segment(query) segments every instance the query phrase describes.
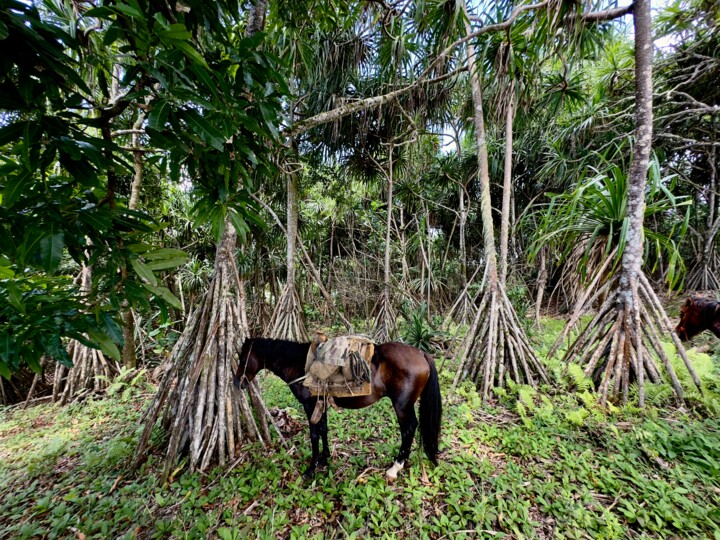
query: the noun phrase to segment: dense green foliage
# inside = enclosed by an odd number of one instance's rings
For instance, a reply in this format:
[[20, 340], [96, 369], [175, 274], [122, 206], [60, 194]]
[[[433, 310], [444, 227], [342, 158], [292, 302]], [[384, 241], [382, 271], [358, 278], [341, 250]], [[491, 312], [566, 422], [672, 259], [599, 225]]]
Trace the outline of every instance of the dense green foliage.
[[138, 416], [148, 394], [142, 376], [116, 383], [107, 399], [75, 405], [64, 411], [48, 405], [3, 411], [0, 421], [2, 448], [0, 530], [5, 537], [28, 538], [35, 536], [62, 537], [79, 532], [91, 537], [180, 537], [259, 538], [358, 537], [438, 538], [444, 535], [509, 537], [624, 538], [636, 533], [645, 538], [694, 538], [710, 536], [720, 527], [720, 426], [717, 421], [653, 409], [642, 419], [632, 407], [609, 411], [598, 408], [588, 391], [543, 397], [520, 387], [484, 410], [473, 387], [463, 385], [455, 395], [448, 394], [449, 375], [441, 377], [446, 399], [440, 465], [434, 469], [415, 451], [409, 467], [394, 484], [386, 484], [381, 466], [392, 459], [397, 445], [397, 429], [389, 401], [362, 411], [330, 411], [330, 432], [334, 451], [330, 467], [309, 484], [299, 474], [309, 455], [306, 424], [299, 406], [283, 383], [271, 375], [263, 381], [267, 403], [275, 411], [289, 444], [284, 448], [278, 441], [272, 449], [247, 448], [255, 457], [230, 471], [216, 471], [205, 477], [179, 472], [164, 486], [158, 481], [158, 457], [154, 457], [133, 477], [124, 470], [132, 451]]
[[[262, 21], [250, 21], [254, 2], [185, 0], [0, 1], [0, 388], [1, 403], [48, 397], [55, 362], [71, 367], [69, 343], [97, 348], [114, 361], [134, 335], [141, 369], [122, 371], [103, 393], [70, 406], [0, 407], [0, 537], [291, 537], [467, 537], [720, 538], [720, 371], [717, 357], [690, 352], [702, 392], [694, 384], [668, 339], [661, 344], [684, 390], [683, 410], [663, 368], [659, 384], [645, 382], [646, 411], [635, 408], [640, 386], [629, 377], [628, 405], [599, 406], [594, 385], [579, 363], [560, 363], [565, 341], [551, 358], [548, 353], [562, 323], [538, 318], [541, 312], [563, 313], [585, 294], [597, 294], [594, 308], [603, 303], [626, 244], [629, 167], [633, 154], [634, 56], [627, 18], [588, 23], [586, 12], [606, 9], [611, 1], [553, 2], [522, 11], [503, 32], [483, 32], [509, 18], [520, 2], [468, 3], [469, 19], [460, 1], [270, 0]], [[309, 483], [299, 476], [310, 454], [304, 416], [285, 386], [272, 376], [261, 380], [264, 395], [288, 441], [267, 446], [234, 439], [240, 458], [233, 469], [195, 475], [152, 454], [135, 473], [128, 468], [141, 430], [141, 412], [158, 388], [145, 379], [185, 334], [192, 378], [207, 383], [194, 394], [173, 379], [165, 387], [181, 400], [202, 440], [202, 407], [239, 402], [229, 383], [235, 343], [224, 343], [227, 303], [237, 308], [238, 336], [265, 334], [287, 286], [298, 291], [300, 319], [331, 334], [372, 331], [385, 292], [395, 326], [389, 335], [438, 356], [445, 407], [441, 464], [434, 469], [416, 452], [396, 484], [385, 483], [382, 467], [390, 463], [399, 440], [390, 405], [330, 413], [334, 464]], [[675, 316], [673, 290], [720, 289], [720, 166], [718, 132], [720, 57], [720, 7], [711, 0], [676, 0], [656, 13], [654, 152], [645, 197], [643, 270]], [[486, 407], [469, 382], [450, 389], [459, 343], [472, 324], [487, 258], [480, 208], [481, 188], [464, 34], [473, 27], [484, 103], [493, 224], [509, 223], [507, 299], [553, 382], [536, 388], [500, 379]], [[227, 252], [225, 281], [204, 296], [216, 266], [216, 248], [231, 224], [239, 237]], [[295, 184], [299, 217], [296, 260], [286, 259]], [[228, 361], [219, 384], [200, 373], [221, 349]], [[150, 449], [160, 449], [168, 440], [149, 417]], [[242, 412], [259, 419], [259, 397]], [[507, 156], [512, 189], [502, 191]], [[83, 269], [91, 269], [91, 284], [81, 284]], [[173, 406], [157, 424], [175, 419]], [[509, 130], [515, 143], [505, 156]]]
[[[249, 196], [256, 175], [266, 176], [271, 168], [269, 149], [278, 132], [280, 98], [286, 90], [277, 59], [259, 50], [263, 35], [247, 40], [238, 35], [237, 2], [222, 2], [209, 11], [203, 2], [192, 3], [187, 13], [170, 13], [164, 2], [110, 4], [90, 9], [50, 1], [36, 6], [7, 0], [1, 4], [2, 42], [12, 43], [2, 61], [0, 80], [3, 95], [0, 140], [2, 167], [0, 174], [0, 278], [0, 369], [5, 377], [25, 364], [37, 370], [42, 353], [69, 364], [61, 339], [74, 338], [98, 348], [117, 360], [123, 335], [114, 319], [122, 303], [147, 310], [150, 298], [179, 309], [182, 305], [156, 273], [182, 265], [188, 259], [183, 251], [162, 244], [163, 213], [129, 209], [133, 151], [117, 139], [127, 139], [139, 121], [145, 136], [141, 166], [167, 181], [178, 182], [181, 176], [193, 179], [193, 217], [198, 224], [209, 223], [219, 239], [227, 214], [241, 235], [249, 229], [245, 220], [256, 219]], [[92, 297], [72, 284], [67, 275], [82, 264], [93, 267]], [[161, 201], [155, 199], [147, 210], [157, 209]], [[76, 264], [61, 267], [64, 256]]]

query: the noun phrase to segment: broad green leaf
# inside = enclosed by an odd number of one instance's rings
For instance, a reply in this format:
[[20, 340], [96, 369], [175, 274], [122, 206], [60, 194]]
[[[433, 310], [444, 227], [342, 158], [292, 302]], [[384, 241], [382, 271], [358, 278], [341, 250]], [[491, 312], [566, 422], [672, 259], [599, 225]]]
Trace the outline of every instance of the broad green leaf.
[[200, 65], [204, 67], [208, 67], [208, 66], [205, 60], [195, 48], [187, 42], [183, 41], [173, 41], [172, 43], [179, 49], [191, 60]]
[[151, 260], [158, 260], [174, 258], [183, 257], [187, 257], [187, 254], [183, 250], [174, 248], [159, 248], [145, 253], [144, 258]]
[[122, 328], [118, 324], [108, 312], [101, 312], [99, 317], [103, 324], [103, 328], [105, 332], [110, 338], [114, 343], [123, 343], [124, 340]]
[[0, 336], [0, 364], [4, 363], [12, 367], [17, 361], [17, 344], [13, 338], [13, 337], [6, 333], [2, 333]]
[[184, 24], [176, 23], [171, 25], [167, 30], [161, 30], [156, 33], [161, 37], [168, 38], [174, 40], [188, 40], [192, 38], [192, 34], [188, 31]]
[[9, 209], [16, 201], [20, 199], [21, 194], [27, 190], [27, 186], [32, 175], [28, 172], [25, 173], [17, 175], [11, 175], [6, 178], [5, 185], [2, 194], [2, 205]]
[[187, 255], [182, 257], [178, 257], [166, 259], [156, 260], [146, 262], [146, 267], [153, 271], [162, 270], [176, 267], [186, 263], [188, 259]]
[[247, 235], [249, 228], [245, 220], [238, 213], [234, 208], [230, 208], [228, 212], [233, 226], [241, 238], [243, 243], [247, 242], [246, 241]]
[[61, 261], [64, 245], [64, 232], [59, 232], [61, 233], [50, 234], [44, 237], [40, 241], [40, 259], [42, 268], [48, 273], [52, 274], [56, 271]]
[[141, 243], [137, 243], [135, 244], [131, 244], [127, 246], [127, 249], [132, 252], [137, 253], [144, 253], [152, 249], [152, 246], [149, 244]]
[[0, 40], [3, 40], [9, 37], [9, 31], [7, 26], [1, 21], [0, 22]]
[[195, 64], [191, 66], [192, 71], [201, 79], [205, 86], [213, 95], [217, 100], [220, 100], [217, 90], [217, 85], [210, 75], [207, 69], [201, 65]]
[[195, 110], [185, 110], [184, 115], [185, 119], [192, 130], [205, 142], [220, 152], [224, 149], [225, 139], [220, 131], [211, 124]]
[[170, 107], [167, 101], [161, 100], [153, 102], [153, 107], [148, 116], [148, 128], [158, 131], [163, 131], [170, 111]]
[[178, 298], [172, 294], [172, 292], [168, 289], [166, 287], [160, 286], [155, 287], [150, 285], [144, 284], [144, 287], [149, 291], [169, 304], [177, 309], [182, 309], [182, 304]]
[[137, 259], [131, 259], [130, 263], [133, 268], [138, 276], [146, 282], [154, 286], [158, 285], [157, 284], [157, 280], [152, 271], [148, 266], [141, 262]]
[[87, 333], [93, 343], [99, 346], [101, 351], [112, 359], [119, 361], [121, 357], [118, 347], [106, 334], [96, 331], [91, 331]]
[[9, 303], [23, 313], [25, 313], [25, 307], [22, 298], [22, 293], [19, 287], [12, 281], [7, 282], [8, 299]]
[[130, 6], [126, 4], [113, 5], [113, 8], [119, 12], [129, 16], [130, 17], [144, 22], [145, 17], [139, 9]]

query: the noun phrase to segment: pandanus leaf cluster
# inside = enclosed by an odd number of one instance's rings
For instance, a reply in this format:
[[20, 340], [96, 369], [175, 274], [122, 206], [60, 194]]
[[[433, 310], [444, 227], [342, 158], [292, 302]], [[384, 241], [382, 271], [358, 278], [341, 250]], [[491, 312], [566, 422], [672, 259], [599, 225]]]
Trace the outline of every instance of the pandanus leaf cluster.
[[[551, 246], [558, 253], [561, 260], [567, 263], [571, 259], [577, 262], [577, 267], [565, 269], [569, 272], [578, 272], [584, 280], [592, 268], [592, 261], [604, 260], [610, 256], [615, 257], [609, 271], [610, 276], [620, 261], [626, 245], [629, 222], [627, 212], [628, 178], [627, 169], [620, 159], [600, 157], [599, 164], [586, 167], [577, 182], [567, 192], [549, 195], [551, 201], [542, 206], [536, 215], [529, 215], [526, 221], [538, 223], [530, 251], [531, 257], [535, 257], [543, 247]], [[645, 262], [654, 270], [663, 262], [666, 273], [665, 278], [670, 286], [676, 286], [682, 279], [685, 267], [678, 247], [687, 229], [689, 198], [673, 194], [675, 179], [673, 175], [663, 176], [657, 157], [652, 158], [649, 169], [648, 181], [645, 191]], [[664, 230], [652, 227], [656, 217], [668, 224]]]

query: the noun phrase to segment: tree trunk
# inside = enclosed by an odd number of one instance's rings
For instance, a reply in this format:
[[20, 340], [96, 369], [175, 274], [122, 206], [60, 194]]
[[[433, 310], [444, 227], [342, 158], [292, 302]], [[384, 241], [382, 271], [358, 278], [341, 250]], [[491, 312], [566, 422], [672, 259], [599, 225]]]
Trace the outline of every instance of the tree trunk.
[[373, 332], [373, 336], [376, 341], [380, 343], [384, 343], [390, 340], [395, 330], [395, 318], [391, 301], [391, 238], [394, 182], [393, 181], [393, 145], [391, 144], [388, 149], [388, 170], [386, 177], [388, 186], [387, 191], [387, 212], [385, 238], [384, 267], [383, 291], [378, 301]]
[[[145, 415], [145, 427], [136, 449], [133, 467], [137, 468], [147, 455], [149, 438], [158, 419], [162, 415], [162, 426], [169, 436], [167, 444], [163, 477], [167, 478], [176, 467], [181, 456], [188, 455], [189, 469], [203, 471], [213, 464], [223, 465], [235, 459], [237, 447], [252, 441], [269, 442], [271, 421], [256, 383], [250, 386], [248, 392], [234, 389], [233, 375], [237, 367], [236, 352], [249, 333], [246, 312], [244, 284], [235, 263], [235, 250], [237, 234], [229, 218], [226, 218], [223, 235], [217, 247], [213, 274], [205, 296], [199, 303], [173, 350], [155, 397]], [[264, 20], [266, 0], [258, 0], [251, 13], [247, 34], [257, 30], [257, 21]]]
[[[487, 400], [494, 386], [504, 386], [507, 376], [519, 383], [526, 383], [533, 386], [541, 381], [550, 382], [545, 369], [537, 358], [530, 345], [524, 330], [499, 278], [491, 206], [487, 147], [480, 77], [481, 62], [477, 59], [474, 45], [471, 40], [466, 44], [474, 110], [474, 120], [478, 159], [479, 177], [481, 188], [481, 198], [480, 202], [486, 264], [484, 283], [479, 308], [461, 346], [459, 366], [454, 380], [454, 386], [462, 379], [469, 378], [476, 383], [483, 400]], [[467, 35], [472, 34], [467, 9], [464, 5]]]
[[[307, 332], [303, 318], [302, 304], [298, 295], [295, 279], [295, 263], [296, 239], [298, 235], [299, 208], [298, 204], [297, 175], [300, 171], [300, 163], [290, 165], [295, 169], [287, 174], [286, 184], [287, 194], [287, 249], [286, 254], [287, 274], [286, 285], [276, 305], [270, 326], [270, 336], [274, 338], [287, 339], [297, 341], [304, 341], [308, 339]], [[294, 111], [296, 103], [291, 101], [290, 108], [290, 126], [294, 124]], [[297, 153], [295, 141], [290, 137], [290, 145], [294, 157]], [[291, 92], [295, 73], [295, 65], [294, 63], [291, 75]]]
[[[68, 368], [60, 364], [56, 365], [53, 384], [53, 401], [63, 404], [79, 400], [91, 393], [95, 393], [105, 390], [115, 375], [119, 374], [120, 369], [117, 363], [105, 357], [101, 351], [87, 346], [75, 340], [71, 340], [68, 344], [67, 350], [74, 367]], [[83, 266], [79, 277], [80, 281], [80, 290], [85, 295], [90, 295], [92, 286], [92, 266]]]
[[501, 217], [500, 254], [500, 282], [502, 286], [506, 286], [508, 269], [509, 235], [510, 221], [510, 207], [512, 188], [512, 160], [513, 138], [514, 100], [514, 83], [511, 84], [508, 96], [506, 115], [505, 138], [504, 173], [503, 195]]
[[[143, 164], [144, 158], [142, 149], [140, 148], [139, 131], [142, 127], [145, 117], [145, 113], [140, 113], [132, 128], [132, 147], [137, 150], [133, 150], [133, 165], [134, 171], [128, 207], [131, 211], [138, 209], [140, 193], [143, 179]], [[137, 364], [136, 351], [134, 318], [131, 307], [124, 301], [122, 314], [123, 324], [123, 330], [124, 342], [122, 352], [122, 360], [123, 366], [130, 369], [134, 369]]]
[[601, 403], [605, 404], [608, 400], [628, 402], [631, 382], [637, 381], [639, 406], [644, 407], [645, 379], [658, 383], [662, 377], [654, 359], [661, 359], [677, 397], [682, 402], [683, 391], [660, 341], [661, 336], [670, 335], [696, 386], [700, 389], [700, 382], [660, 302], [642, 271], [643, 241], [644, 192], [652, 141], [652, 48], [650, 0], [635, 0], [633, 13], [635, 32], [636, 121], [634, 154], [630, 169], [627, 201], [628, 229], [618, 277], [599, 289], [590, 299], [587, 293], [563, 332], [567, 333], [582, 309], [590, 306], [601, 293], [609, 288], [612, 292], [603, 303], [592, 320], [569, 347], [564, 358], [568, 362], [577, 358], [587, 376], [591, 376], [597, 384]]
[[297, 188], [297, 179], [295, 173], [290, 173], [287, 178], [287, 246], [286, 255], [287, 273], [286, 284], [277, 303], [270, 325], [270, 336], [274, 338], [302, 341], [307, 340], [307, 332], [303, 318], [302, 306], [295, 283], [296, 264], [295, 260], [296, 240], [298, 232], [298, 222], [299, 214]]

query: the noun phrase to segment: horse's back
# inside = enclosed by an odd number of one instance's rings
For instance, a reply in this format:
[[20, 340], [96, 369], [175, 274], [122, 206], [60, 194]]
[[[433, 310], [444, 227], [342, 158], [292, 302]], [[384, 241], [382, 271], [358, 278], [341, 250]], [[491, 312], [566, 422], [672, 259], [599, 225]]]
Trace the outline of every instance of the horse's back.
[[430, 375], [432, 359], [423, 352], [415, 347], [400, 342], [387, 342], [376, 347], [376, 354], [374, 359], [377, 363], [379, 374], [385, 386], [387, 395], [391, 397], [409, 392], [413, 395], [412, 402], [418, 398]]

